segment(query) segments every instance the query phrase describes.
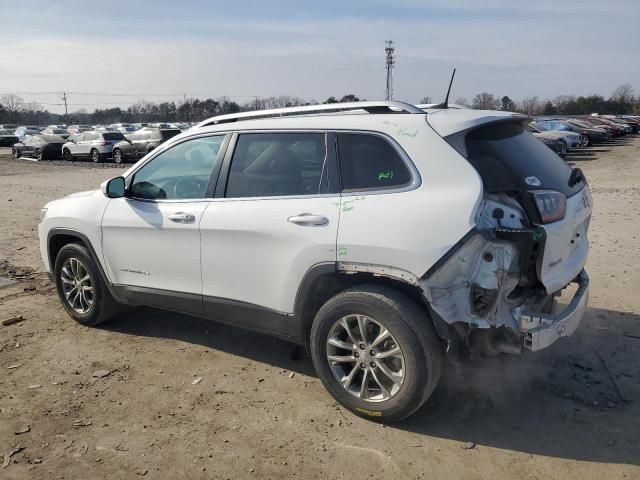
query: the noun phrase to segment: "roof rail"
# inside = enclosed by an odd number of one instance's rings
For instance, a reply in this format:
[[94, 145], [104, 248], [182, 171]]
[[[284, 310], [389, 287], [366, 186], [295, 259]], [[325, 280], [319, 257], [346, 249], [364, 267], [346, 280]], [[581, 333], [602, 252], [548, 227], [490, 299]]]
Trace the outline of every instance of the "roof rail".
[[406, 113], [423, 114], [426, 112], [415, 106], [404, 102], [392, 101], [364, 101], [314, 105], [309, 105], [276, 109], [252, 111], [216, 116], [205, 120], [196, 125], [196, 128], [212, 125], [254, 119], [275, 118], [280, 117], [300, 115], [308, 115], [318, 113], [335, 113], [362, 110], [372, 114], [379, 113]]

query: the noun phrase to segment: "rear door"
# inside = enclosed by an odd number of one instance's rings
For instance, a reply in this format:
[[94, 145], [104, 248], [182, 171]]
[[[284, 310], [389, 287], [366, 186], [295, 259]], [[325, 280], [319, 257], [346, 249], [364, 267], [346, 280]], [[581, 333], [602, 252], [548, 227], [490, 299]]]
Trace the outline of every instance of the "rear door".
[[90, 151], [94, 141], [98, 139], [98, 133], [92, 132], [86, 132], [82, 135], [82, 139], [77, 144], [77, 155], [84, 156], [88, 157], [90, 155]]
[[[331, 181], [331, 165], [335, 165], [329, 135], [323, 132], [269, 132], [235, 134], [216, 191], [216, 197], [205, 210], [201, 223], [203, 290], [206, 312], [215, 317], [220, 311], [220, 306], [230, 301], [237, 305], [279, 313], [292, 313], [298, 289], [305, 275], [313, 266], [326, 262], [335, 262], [336, 254], [335, 250], [339, 216], [339, 195]], [[271, 323], [268, 316], [254, 313], [235, 320], [254, 327], [284, 333], [290, 326]]]

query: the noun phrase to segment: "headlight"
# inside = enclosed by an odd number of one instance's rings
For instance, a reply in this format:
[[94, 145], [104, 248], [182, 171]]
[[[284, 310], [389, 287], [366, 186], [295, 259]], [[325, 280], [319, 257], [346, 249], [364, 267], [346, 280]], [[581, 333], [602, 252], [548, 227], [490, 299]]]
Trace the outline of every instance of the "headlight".
[[566, 207], [566, 196], [560, 192], [549, 190], [530, 191], [532, 195], [541, 218], [541, 223], [546, 224], [551, 223], [564, 218]]
[[48, 207], [44, 207], [41, 209], [40, 216], [40, 221], [42, 222], [44, 219], [46, 215], [48, 209], [46, 208]]

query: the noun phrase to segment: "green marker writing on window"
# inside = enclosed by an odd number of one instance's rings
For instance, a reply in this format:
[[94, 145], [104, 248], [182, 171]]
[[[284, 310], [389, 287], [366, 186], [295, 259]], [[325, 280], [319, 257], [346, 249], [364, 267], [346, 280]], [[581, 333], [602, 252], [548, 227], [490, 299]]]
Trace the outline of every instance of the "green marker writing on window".
[[390, 171], [384, 172], [380, 172], [378, 176], [378, 181], [387, 180], [392, 179], [393, 177], [394, 172], [391, 170]]

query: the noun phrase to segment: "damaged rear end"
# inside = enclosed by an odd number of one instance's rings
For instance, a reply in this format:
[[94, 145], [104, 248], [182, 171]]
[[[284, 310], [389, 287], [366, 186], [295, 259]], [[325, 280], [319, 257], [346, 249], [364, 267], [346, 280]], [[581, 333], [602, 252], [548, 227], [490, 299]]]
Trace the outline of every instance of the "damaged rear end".
[[[585, 179], [580, 169], [571, 169], [554, 153], [523, 129], [528, 117], [521, 116], [489, 117], [459, 131], [451, 132], [451, 125], [436, 113], [427, 117], [431, 126], [476, 169], [483, 182], [483, 199], [476, 212], [475, 227], [421, 278], [420, 284], [434, 314], [451, 327], [455, 338], [463, 340], [469, 346], [490, 355], [502, 352], [518, 353], [523, 349], [540, 350], [575, 331], [587, 307], [589, 279], [584, 269], [588, 252], [587, 232], [591, 215], [592, 199]], [[572, 283], [578, 285], [567, 306], [556, 306], [555, 298]]]

